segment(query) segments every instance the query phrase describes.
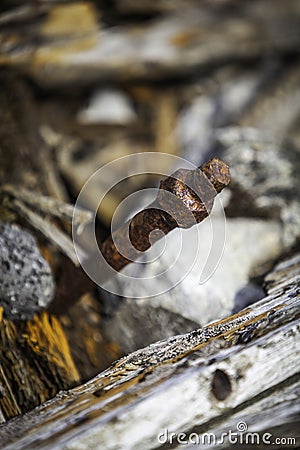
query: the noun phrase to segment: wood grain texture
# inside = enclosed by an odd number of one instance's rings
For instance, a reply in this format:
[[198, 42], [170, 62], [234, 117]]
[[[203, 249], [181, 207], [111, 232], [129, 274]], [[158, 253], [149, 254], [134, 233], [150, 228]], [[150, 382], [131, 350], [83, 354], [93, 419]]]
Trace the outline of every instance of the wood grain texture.
[[269, 293], [266, 297], [238, 314], [185, 335], [180, 335], [151, 345], [119, 360], [108, 369], [85, 384], [67, 392], [63, 392], [33, 411], [13, 420], [0, 428], [0, 432], [5, 449], [53, 448], [70, 449], [104, 448], [109, 449], [125, 448], [138, 449], [161, 448], [157, 436], [166, 429], [173, 432], [196, 433], [213, 432], [217, 437], [230, 428], [235, 432], [237, 422], [244, 420], [251, 431], [261, 433], [270, 431], [274, 437], [276, 429], [283, 436], [297, 437], [297, 395], [300, 385], [299, 368], [295, 361], [299, 361], [300, 352], [299, 281], [299, 271], [300, 255], [295, 255], [276, 267], [266, 278], [266, 288]]
[[79, 382], [79, 375], [72, 359], [68, 342], [58, 319], [45, 313], [35, 316], [33, 320], [29, 321], [14, 322], [3, 318], [0, 323], [0, 355], [1, 360], [0, 367], [0, 384], [2, 392], [0, 400], [0, 407], [3, 416], [2, 420], [8, 419], [31, 409], [55, 395], [59, 389], [67, 388]]

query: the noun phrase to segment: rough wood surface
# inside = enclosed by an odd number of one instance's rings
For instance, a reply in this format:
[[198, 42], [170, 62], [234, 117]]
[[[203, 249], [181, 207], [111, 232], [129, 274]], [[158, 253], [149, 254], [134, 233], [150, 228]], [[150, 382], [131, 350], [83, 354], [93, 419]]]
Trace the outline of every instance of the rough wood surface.
[[[250, 210], [247, 196], [243, 214], [258, 217], [259, 207], [279, 214], [285, 232], [278, 231], [278, 239], [294, 245], [299, 228], [296, 180], [298, 156], [283, 146], [277, 153], [277, 144], [268, 146], [257, 130], [254, 140], [255, 152], [267, 160], [275, 184], [259, 167], [260, 158], [243, 151], [252, 131], [240, 127], [256, 127], [264, 132], [269, 129], [276, 137], [287, 137], [299, 146], [299, 82], [300, 4], [298, 0], [273, 1], [261, 0], [242, 2], [235, 0], [210, 1], [122, 0], [99, 2], [44, 0], [31, 2], [2, 0], [0, 8], [0, 62], [1, 68], [0, 117], [0, 182], [16, 184], [65, 201], [68, 195], [59, 175], [60, 169], [68, 183], [69, 192], [75, 197], [96, 166], [135, 151], [164, 151], [190, 158], [199, 164], [204, 153], [225, 146], [226, 152], [231, 133], [235, 133], [235, 155], [231, 159], [232, 170], [241, 174], [235, 178], [255, 200]], [[237, 316], [182, 336], [178, 336], [129, 355], [86, 384], [62, 393], [37, 409], [2, 426], [0, 430], [0, 445], [11, 449], [20, 448], [150, 448], [176, 446], [157, 442], [157, 437], [167, 426], [173, 432], [213, 431], [218, 435], [230, 428], [236, 430], [236, 422], [243, 419], [253, 431], [268, 430], [293, 436], [297, 427], [299, 380], [297, 372], [299, 336], [297, 282], [300, 261], [289, 258], [286, 267], [281, 265], [267, 277], [268, 297]], [[51, 358], [54, 329], [49, 332], [46, 354], [37, 352], [41, 345], [32, 347], [36, 332], [42, 341], [43, 324], [13, 324], [2, 319], [2, 337], [5, 346], [9, 336], [17, 339], [2, 349], [0, 372], [1, 422], [53, 396], [61, 388], [68, 388], [61, 362], [70, 363], [65, 350], [62, 358]], [[59, 356], [64, 332], [72, 342], [71, 353], [82, 379], [88, 379], [122, 353], [122, 349], [105, 342], [101, 333], [101, 312], [96, 300], [82, 300], [67, 311], [61, 311], [89, 290], [85, 280], [54, 251], [43, 248], [55, 266], [57, 289], [53, 310], [65, 314], [57, 320], [48, 316], [50, 326], [61, 329], [56, 336]], [[161, 323], [171, 322], [174, 330], [154, 338], [191, 330], [174, 320], [174, 314], [145, 308], [145, 314], [134, 318], [142, 324], [138, 348], [147, 345], [144, 338], [160, 331], [150, 316], [166, 314]], [[23, 219], [61, 241], [56, 229], [49, 229], [48, 210], [36, 215], [28, 212], [28, 197], [14, 203], [18, 211], [0, 208], [5, 220], [14, 220], [23, 209]], [[107, 113], [111, 104], [106, 101], [97, 122], [86, 120], [91, 106], [112, 88], [119, 101], [125, 99], [127, 114], [123, 121]], [[135, 182], [120, 186], [108, 199], [101, 219], [108, 224], [118, 202], [138, 187]], [[275, 234], [275, 224], [266, 223], [260, 235], [264, 241]], [[249, 255], [239, 243], [235, 262], [242, 266]], [[231, 215], [242, 209], [243, 199], [238, 195], [233, 196]], [[271, 263], [281, 252], [259, 252]], [[9, 363], [5, 359], [14, 343], [15, 349]], [[7, 376], [13, 372], [18, 377], [15, 384]], [[243, 221], [236, 221], [234, 233], [243, 226]], [[212, 312], [215, 294], [208, 296]], [[236, 131], [219, 129], [237, 125]], [[226, 285], [215, 282], [225, 294]], [[247, 221], [246, 241], [250, 242]], [[201, 304], [196, 290], [193, 297]], [[258, 239], [253, 239], [258, 253]]]
[[176, 336], [149, 346], [119, 360], [108, 369], [82, 386], [59, 394], [54, 398], [32, 411], [1, 426], [0, 435], [5, 449], [57, 448], [68, 449], [87, 448], [130, 449], [169, 448], [170, 444], [158, 442], [158, 435], [166, 431], [178, 433], [214, 433], [217, 439], [226, 430], [237, 431], [237, 423], [243, 421], [250, 431], [260, 433], [270, 432], [275, 440], [276, 435], [296, 438], [299, 423], [297, 393], [300, 387], [299, 367], [296, 363], [300, 356], [299, 279], [300, 254], [297, 254], [280, 263], [266, 278], [267, 297], [236, 315], [184, 335]]
[[[48, 229], [48, 238], [52, 242], [55, 234], [62, 247], [70, 249], [69, 255], [74, 254], [72, 241], [49, 220], [49, 213], [62, 220], [68, 216], [71, 221], [73, 208], [63, 202], [65, 193], [49, 149], [42, 142], [38, 134], [38, 121], [32, 92], [26, 83], [11, 73], [1, 74], [0, 113], [0, 221], [18, 221], [22, 226], [45, 232]], [[68, 340], [60, 320], [52, 314], [42, 313], [27, 321], [23, 320], [15, 315], [16, 322], [9, 320], [3, 309], [5, 303], [1, 297], [0, 344], [0, 400], [1, 422], [29, 410], [55, 395], [59, 390], [70, 388], [80, 381], [80, 376], [76, 368], [70, 352]], [[59, 266], [59, 254], [56, 247], [42, 243], [44, 255], [51, 262], [53, 273]], [[10, 245], [16, 245], [7, 256], [16, 252], [20, 261], [25, 261], [20, 242], [13, 241]], [[24, 279], [19, 281], [18, 289], [22, 290], [23, 285], [29, 281], [29, 267], [22, 272]], [[9, 269], [3, 264], [2, 276], [7, 278]], [[10, 264], [13, 268], [16, 260], [11, 259]], [[55, 197], [51, 198], [39, 194], [47, 194]], [[29, 312], [29, 316], [33, 317], [33, 312]], [[76, 291], [80, 295], [80, 287]], [[36, 283], [40, 282], [37, 275]], [[7, 183], [12, 183], [9, 187]]]
[[[268, 1], [263, 0], [242, 4], [233, 1], [222, 2], [214, 8], [210, 2], [191, 2], [184, 8], [168, 7], [169, 11], [154, 17], [142, 25], [134, 23], [122, 23], [119, 16], [120, 2], [113, 2], [107, 18], [104, 10], [99, 14], [96, 6], [91, 2], [71, 2], [62, 6], [49, 0], [35, 6], [12, 11], [2, 17], [1, 48], [0, 64], [9, 64], [22, 70], [44, 85], [66, 85], [74, 82], [83, 84], [93, 81], [126, 81], [136, 79], [155, 80], [169, 76], [178, 77], [190, 74], [199, 69], [205, 70], [215, 65], [230, 61], [244, 61], [266, 54], [276, 52], [285, 54], [299, 47], [299, 3], [295, 0], [286, 0], [283, 8], [280, 0], [273, 0], [271, 13]], [[20, 29], [14, 25], [17, 20], [24, 22]], [[107, 27], [112, 22], [117, 26]]]
[[3, 421], [29, 410], [55, 395], [58, 389], [67, 388], [79, 382], [79, 375], [72, 359], [68, 342], [58, 319], [45, 313], [36, 315], [33, 320], [14, 323], [13, 321], [1, 318], [0, 325], [0, 383], [1, 389], [0, 408]]

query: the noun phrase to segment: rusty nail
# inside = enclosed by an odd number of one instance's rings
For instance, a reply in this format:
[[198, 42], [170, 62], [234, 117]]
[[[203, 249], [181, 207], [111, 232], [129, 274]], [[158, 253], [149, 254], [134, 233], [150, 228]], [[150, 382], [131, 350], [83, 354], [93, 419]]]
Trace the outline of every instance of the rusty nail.
[[[226, 163], [217, 158], [213, 158], [195, 170], [179, 169], [170, 176], [161, 181], [156, 200], [145, 209], [136, 214], [130, 221], [119, 228], [102, 244], [101, 249], [102, 255], [112, 268], [118, 271], [137, 258], [137, 251], [144, 252], [151, 246], [149, 238], [151, 232], [152, 243], [161, 238], [161, 231], [166, 234], [175, 228], [188, 228], [204, 220], [210, 214], [215, 196], [230, 183], [230, 176], [229, 169]], [[124, 237], [128, 234], [128, 226], [130, 241]], [[118, 241], [118, 248], [114, 243]], [[160, 233], [154, 233], [157, 229]]]

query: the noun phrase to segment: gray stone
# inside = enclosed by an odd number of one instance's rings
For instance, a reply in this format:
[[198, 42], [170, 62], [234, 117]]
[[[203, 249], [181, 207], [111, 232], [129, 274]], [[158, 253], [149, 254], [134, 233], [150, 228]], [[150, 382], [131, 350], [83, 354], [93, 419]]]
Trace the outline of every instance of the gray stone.
[[[150, 301], [140, 303], [132, 299], [123, 299], [109, 320], [104, 320], [104, 327], [106, 335], [120, 344], [124, 353], [129, 353], [133, 348], [137, 349], [154, 342], [177, 334], [183, 330], [187, 332], [197, 328], [198, 326], [197, 322], [188, 319], [179, 314], [173, 312], [168, 309], [158, 305], [152, 305]], [[111, 293], [107, 299], [108, 305], [114, 297]]]
[[272, 136], [255, 129], [250, 129], [230, 127], [219, 131], [218, 138], [219, 144], [223, 145], [222, 157], [229, 165], [231, 169], [232, 182], [230, 188], [233, 194], [227, 210], [232, 215], [272, 218], [280, 221], [283, 225], [283, 242], [285, 247], [290, 247], [299, 239], [300, 221], [300, 206], [299, 202], [300, 190], [299, 172], [300, 168], [300, 150], [289, 143], [273, 139]]
[[270, 77], [269, 72], [262, 67], [257, 70], [251, 71], [235, 67], [231, 67], [226, 69], [222, 68], [212, 73], [208, 78], [200, 78], [190, 89], [186, 88], [186, 95], [188, 95], [188, 100], [186, 106], [179, 112], [176, 129], [176, 136], [180, 144], [182, 155], [197, 165], [204, 159], [209, 148], [215, 150], [215, 135], [219, 127], [223, 127], [236, 122], [238, 118], [242, 117], [250, 102], [257, 98], [258, 94], [261, 90], [261, 86], [266, 83]]
[[[275, 138], [271, 135], [255, 128], [230, 127], [217, 130], [216, 136], [221, 158], [228, 163], [231, 171], [232, 181], [228, 189], [223, 191], [221, 196], [227, 215], [225, 222], [221, 204], [215, 207], [210, 217], [196, 227], [189, 230], [175, 230], [167, 236], [165, 249], [159, 242], [153, 246], [154, 253], [146, 253], [140, 261], [147, 264], [133, 263], [124, 269], [123, 273], [128, 277], [114, 281], [121, 287], [123, 300], [115, 311], [105, 322], [105, 331], [110, 339], [116, 339], [128, 352], [141, 347], [141, 336], [145, 336], [145, 344], [149, 343], [150, 336], [161, 339], [172, 334], [174, 323], [180, 317], [181, 332], [188, 332], [191, 321], [203, 325], [236, 312], [263, 297], [264, 292], [261, 286], [256, 286], [251, 280], [264, 274], [280, 254], [295, 245], [299, 239], [300, 221], [299, 151], [290, 143]], [[201, 275], [206, 266], [207, 260], [211, 270], [205, 282], [201, 282]], [[160, 311], [169, 312], [169, 320], [159, 321]], [[181, 236], [185, 237], [179, 259], [176, 261], [176, 253], [181, 243]], [[161, 256], [150, 261], [160, 245]], [[195, 239], [198, 239], [199, 245], [193, 267], [193, 257], [197, 243]], [[217, 242], [215, 256], [210, 250], [213, 242]], [[107, 303], [111, 302], [112, 294], [106, 294]], [[136, 281], [136, 277], [142, 277], [147, 281]], [[180, 283], [176, 283], [182, 274], [185, 275]], [[147, 278], [153, 278], [152, 285], [148, 283]], [[226, 237], [222, 239], [226, 224]], [[175, 260], [174, 269], [169, 270]], [[194, 229], [198, 229], [198, 238]], [[159, 295], [152, 295], [160, 290]]]
[[40, 252], [35, 239], [29, 232], [19, 229], [17, 226], [6, 223], [0, 223], [0, 246], [1, 250], [0, 257], [0, 304], [4, 309], [4, 313], [7, 318], [15, 320], [22, 320], [31, 318], [37, 312], [42, 310], [47, 307], [53, 298], [54, 294], [54, 282], [50, 267], [47, 262], [42, 256]]
[[[271, 443], [276, 437], [293, 437], [295, 444], [299, 431], [299, 405], [300, 383], [297, 362], [300, 356], [299, 281], [299, 255], [293, 254], [289, 260], [284, 261], [268, 274], [269, 283], [272, 279], [272, 293], [239, 314], [184, 335], [174, 336], [137, 351], [118, 360], [108, 369], [74, 389], [60, 392], [52, 399], [36, 408], [9, 421], [0, 427], [2, 448], [6, 450], [25, 450], [54, 448], [58, 450], [122, 449], [133, 450], [165, 448], [210, 448], [230, 449], [253, 448], [266, 449], [264, 437]], [[231, 431], [235, 439], [224, 443], [224, 438]], [[237, 446], [237, 439], [243, 439], [243, 444]], [[163, 439], [167, 433], [170, 439]], [[186, 447], [182, 446], [184, 436]]]
[[[189, 331], [192, 323], [203, 325], [238, 311], [263, 297], [263, 290], [250, 282], [251, 278], [264, 272], [266, 263], [275, 259], [282, 251], [282, 228], [278, 221], [240, 218], [226, 219], [226, 238], [223, 253], [219, 261], [214, 260], [215, 256], [210, 253], [213, 236], [211, 224], [208, 219], [197, 226], [199, 234], [199, 246], [195, 263], [192, 269], [189, 253], [193, 253], [195, 244], [193, 230], [186, 230], [188, 248], [183, 253], [176, 264], [176, 269], [169, 275], [168, 270], [174, 259], [174, 254], [180, 243], [180, 231], [176, 230], [169, 235], [167, 244], [162, 255], [150, 264], [130, 264], [123, 272], [129, 277], [126, 282], [122, 280], [123, 298], [119, 305], [104, 323], [105, 332], [110, 339], [115, 339], [124, 350], [131, 351], [140, 348], [142, 339], [148, 344], [158, 338], [174, 335], [174, 328], [183, 332]], [[164, 293], [148, 298], [149, 291], [142, 283], [135, 280], [136, 276], [153, 277], [155, 287], [159, 286]], [[212, 269], [204, 283], [200, 283], [200, 277], [208, 257], [212, 264], [218, 263]], [[223, 225], [219, 216], [212, 215], [215, 231]], [[176, 279], [186, 271], [186, 275], [182, 281], [175, 286]], [[151, 252], [143, 257], [143, 263], [151, 260]], [[114, 295], [107, 293], [105, 302], [110, 303]], [[159, 274], [164, 272], [165, 276], [159, 278]], [[175, 287], [167, 289], [173, 283]], [[143, 295], [145, 298], [133, 298]]]
[[83, 109], [78, 113], [77, 118], [80, 124], [84, 125], [97, 124], [104, 124], [127, 125], [137, 119], [129, 98], [121, 91], [114, 89], [106, 89], [104, 90], [97, 90], [93, 95], [87, 108]]

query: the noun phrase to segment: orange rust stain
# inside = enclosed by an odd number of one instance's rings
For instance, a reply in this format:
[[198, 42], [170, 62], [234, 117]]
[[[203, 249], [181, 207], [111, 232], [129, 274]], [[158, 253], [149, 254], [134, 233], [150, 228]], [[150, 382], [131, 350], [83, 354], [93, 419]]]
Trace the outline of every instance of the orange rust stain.
[[170, 42], [173, 45], [177, 47], [182, 48], [186, 47], [192, 44], [199, 36], [199, 30], [188, 30], [176, 34], [171, 37]]

